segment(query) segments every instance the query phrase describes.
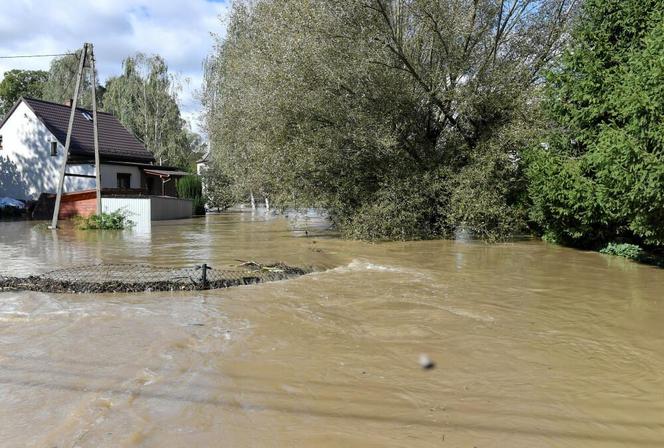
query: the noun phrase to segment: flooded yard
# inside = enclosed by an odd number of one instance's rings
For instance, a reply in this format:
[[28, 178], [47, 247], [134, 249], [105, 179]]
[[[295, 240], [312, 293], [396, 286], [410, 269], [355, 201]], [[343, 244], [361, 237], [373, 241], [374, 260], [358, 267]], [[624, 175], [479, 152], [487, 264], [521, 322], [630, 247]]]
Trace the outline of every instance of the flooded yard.
[[[600, 254], [570, 250], [535, 241], [488, 245], [474, 242], [442, 241], [372, 244], [337, 239], [314, 220], [289, 221], [283, 218], [232, 212], [203, 218], [154, 224], [151, 229], [100, 233], [66, 228], [55, 233], [26, 222], [0, 222], [0, 273], [22, 275], [75, 265], [105, 263], [134, 263], [161, 266], [188, 266], [205, 262], [214, 267], [252, 260], [314, 267], [318, 272], [292, 280], [227, 289], [189, 292], [85, 295], [0, 291], [0, 447], [187, 447], [192, 446], [437, 447], [664, 447], [664, 270]], [[436, 362], [436, 369], [422, 370], [417, 361], [422, 352]]]

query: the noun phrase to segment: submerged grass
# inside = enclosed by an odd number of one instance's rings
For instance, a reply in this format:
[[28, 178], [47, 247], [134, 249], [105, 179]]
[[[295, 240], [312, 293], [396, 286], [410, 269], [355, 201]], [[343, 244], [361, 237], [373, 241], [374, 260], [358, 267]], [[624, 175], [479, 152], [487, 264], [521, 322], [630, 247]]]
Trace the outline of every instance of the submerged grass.
[[617, 256], [625, 258], [642, 263], [662, 267], [664, 267], [664, 255], [653, 251], [648, 251], [635, 244], [623, 243], [617, 243], [611, 242], [599, 251], [601, 254]]
[[78, 215], [73, 218], [74, 224], [75, 227], [80, 230], [122, 230], [133, 226], [134, 222], [128, 219], [126, 212], [120, 210], [109, 213], [94, 214], [88, 217], [85, 217]]

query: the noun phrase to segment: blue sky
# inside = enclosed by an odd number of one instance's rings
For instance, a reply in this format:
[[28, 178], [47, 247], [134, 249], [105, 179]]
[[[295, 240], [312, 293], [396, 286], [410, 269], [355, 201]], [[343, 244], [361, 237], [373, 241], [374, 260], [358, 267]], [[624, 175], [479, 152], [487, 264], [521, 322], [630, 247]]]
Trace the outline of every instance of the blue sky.
[[[13, 0], [10, 7], [4, 8], [0, 17], [0, 55], [59, 53], [80, 48], [85, 41], [94, 43], [97, 66], [101, 82], [121, 72], [122, 58], [134, 53], [159, 54], [165, 58], [171, 70], [180, 74], [183, 79], [188, 79], [181, 94], [181, 103], [183, 114], [195, 127], [200, 106], [195, 97], [202, 80], [202, 61], [211, 50], [213, 43], [212, 33], [223, 36], [228, 5], [223, 1], [188, 0]], [[0, 59], [0, 75], [10, 69], [48, 69], [50, 58], [32, 59]]]

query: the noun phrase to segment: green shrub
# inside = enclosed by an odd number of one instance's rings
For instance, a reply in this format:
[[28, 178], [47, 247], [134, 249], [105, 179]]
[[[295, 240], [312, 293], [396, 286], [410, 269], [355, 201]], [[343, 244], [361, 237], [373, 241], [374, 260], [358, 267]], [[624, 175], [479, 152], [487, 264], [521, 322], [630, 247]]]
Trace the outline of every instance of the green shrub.
[[245, 192], [235, 184], [229, 176], [224, 172], [223, 167], [218, 162], [212, 161], [202, 175], [202, 181], [205, 185], [205, 190], [203, 195], [205, 203], [211, 208], [226, 209], [242, 201]]
[[417, 169], [401, 175], [392, 175], [381, 181], [377, 189], [371, 196], [363, 197], [360, 206], [354, 209], [344, 210], [332, 217], [344, 236], [351, 238], [374, 240], [409, 240], [448, 237], [457, 229], [469, 230], [475, 238], [491, 241], [502, 240], [522, 230], [524, 226], [523, 212], [517, 196], [521, 184], [516, 181], [518, 166], [499, 151], [486, 150], [471, 158], [467, 165], [458, 171], [445, 167], [426, 170]]
[[73, 218], [75, 227], [80, 230], [122, 230], [133, 226], [134, 222], [128, 219], [126, 212], [119, 210], [109, 213], [101, 213], [101, 215], [97, 215], [95, 214], [88, 217], [85, 217], [78, 215]]
[[441, 236], [445, 233], [444, 222], [440, 214], [450, 196], [446, 188], [445, 178], [438, 173], [414, 173], [413, 175], [396, 177], [384, 180], [377, 191], [357, 209], [350, 212], [340, 213], [336, 218], [343, 235], [347, 237], [371, 240], [403, 240], [424, 239]]
[[201, 196], [197, 196], [192, 199], [193, 205], [194, 210], [197, 215], [205, 214], [205, 199]]
[[600, 250], [600, 253], [610, 255], [618, 256], [628, 258], [634, 260], [640, 261], [644, 259], [645, 253], [639, 246], [633, 244], [623, 243], [609, 243], [607, 246]]
[[200, 197], [202, 194], [202, 185], [200, 177], [192, 174], [181, 178], [177, 182], [177, 190], [180, 197], [185, 198], [193, 199], [195, 197]]
[[202, 192], [202, 182], [200, 176], [192, 174], [181, 178], [178, 180], [177, 185], [178, 197], [186, 199], [191, 199], [193, 202], [194, 210], [195, 214], [205, 214], [205, 201]]

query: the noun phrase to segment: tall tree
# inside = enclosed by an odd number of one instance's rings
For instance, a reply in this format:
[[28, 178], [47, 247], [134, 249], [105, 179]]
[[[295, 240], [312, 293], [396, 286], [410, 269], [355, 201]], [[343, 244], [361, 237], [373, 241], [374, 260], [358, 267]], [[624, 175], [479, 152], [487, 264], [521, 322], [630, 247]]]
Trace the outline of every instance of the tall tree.
[[347, 235], [371, 238], [412, 238], [438, 236], [464, 225], [487, 237], [507, 233], [520, 223], [519, 197], [522, 192], [519, 151], [529, 130], [543, 71], [560, 50], [570, 18], [575, 14], [575, 0], [346, 0], [331, 2], [258, 0], [234, 5], [226, 39], [220, 42], [207, 65], [205, 100], [207, 129], [214, 152], [230, 177], [272, 195], [284, 204], [323, 205]]
[[664, 245], [664, 78], [664, 3], [657, 0], [587, 0], [570, 48], [550, 76], [547, 109], [554, 126], [546, 147], [533, 151], [529, 170], [530, 194], [533, 202], [532, 217], [551, 237], [565, 243], [582, 246], [597, 247], [613, 240], [624, 240], [653, 245]]
[[[74, 97], [74, 91], [76, 84], [76, 79], [82, 50], [77, 50], [75, 53], [54, 59], [51, 63], [48, 74], [48, 78], [44, 86], [43, 93], [43, 99], [58, 103], [63, 103]], [[92, 108], [92, 97], [90, 89], [91, 83], [91, 79], [89, 75], [88, 65], [86, 63], [86, 75], [83, 79], [80, 88], [78, 100], [78, 107]], [[103, 89], [97, 88], [97, 101], [99, 101], [103, 95]]]
[[146, 145], [162, 163], [188, 167], [201, 155], [204, 149], [199, 137], [190, 130], [186, 121], [182, 119], [178, 103], [178, 93], [181, 87], [178, 78], [169, 72], [165, 61], [159, 56], [147, 56], [140, 53], [123, 60], [123, 75], [111, 78], [107, 81], [103, 104], [104, 109], [112, 113]]
[[0, 116], [4, 116], [18, 99], [22, 96], [28, 96], [38, 98], [42, 98], [44, 86], [48, 76], [47, 72], [39, 70], [21, 70], [15, 69], [5, 72], [3, 79], [0, 83]]

